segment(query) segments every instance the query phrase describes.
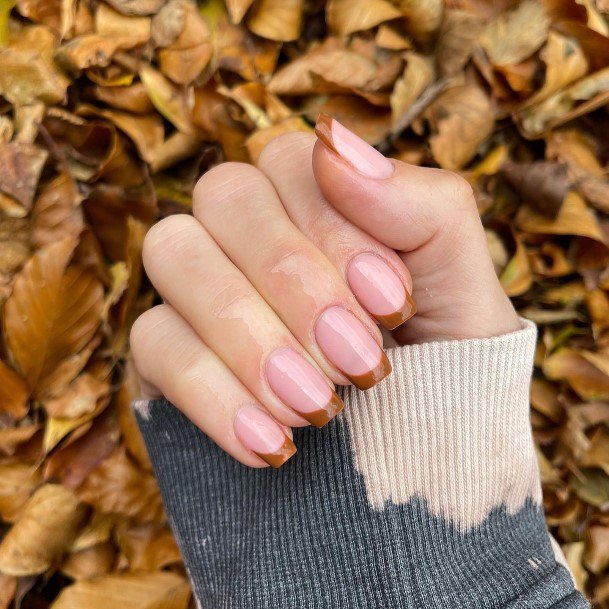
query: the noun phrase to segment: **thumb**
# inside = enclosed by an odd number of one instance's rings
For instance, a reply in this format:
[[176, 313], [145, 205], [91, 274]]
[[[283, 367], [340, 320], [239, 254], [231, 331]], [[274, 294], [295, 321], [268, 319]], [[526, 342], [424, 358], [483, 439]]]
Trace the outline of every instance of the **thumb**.
[[409, 322], [407, 331], [423, 334], [425, 339], [442, 338], [488, 336], [517, 329], [519, 325], [515, 313], [501, 287], [495, 272], [471, 187], [463, 178], [454, 173], [439, 169], [418, 167], [385, 157], [334, 119], [322, 114], [315, 125], [318, 141], [314, 148], [312, 161], [315, 178], [325, 198], [350, 221], [389, 247], [399, 252], [413, 276], [418, 315], [416, 322]]

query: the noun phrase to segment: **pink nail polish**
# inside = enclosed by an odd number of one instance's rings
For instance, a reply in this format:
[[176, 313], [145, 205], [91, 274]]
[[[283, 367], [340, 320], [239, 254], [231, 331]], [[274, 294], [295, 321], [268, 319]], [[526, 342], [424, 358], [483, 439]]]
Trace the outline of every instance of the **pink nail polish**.
[[387, 179], [393, 174], [394, 168], [392, 163], [378, 151], [330, 116], [322, 113], [317, 120], [315, 128], [316, 135], [330, 150], [337, 154], [364, 176], [376, 179]]
[[378, 256], [368, 253], [362, 253], [353, 258], [347, 268], [347, 280], [354, 294], [360, 303], [385, 327], [389, 329], [394, 329], [415, 314], [416, 308], [412, 299], [401, 280], [388, 264]]
[[344, 406], [343, 402], [324, 379], [321, 375], [307, 360], [290, 348], [283, 348], [272, 353], [266, 364], [266, 373], [269, 384], [274, 393], [287, 405], [291, 407], [312, 424], [318, 427], [322, 427], [341, 411]]
[[360, 321], [351, 313], [341, 307], [331, 307], [321, 314], [316, 324], [315, 333], [318, 344], [328, 359], [360, 389], [367, 389], [373, 386], [388, 375], [391, 371], [391, 366], [385, 354]]
[[278, 468], [297, 452], [293, 442], [284, 432], [280, 425], [268, 414], [259, 408], [249, 404], [241, 407], [236, 415], [233, 423], [235, 434], [241, 443], [273, 467]]

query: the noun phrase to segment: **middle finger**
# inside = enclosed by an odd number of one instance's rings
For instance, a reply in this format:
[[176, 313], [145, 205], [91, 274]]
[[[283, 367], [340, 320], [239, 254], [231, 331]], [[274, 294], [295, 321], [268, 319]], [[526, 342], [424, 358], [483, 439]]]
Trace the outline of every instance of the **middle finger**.
[[260, 171], [248, 165], [236, 163], [226, 163], [211, 170], [200, 179], [193, 194], [193, 212], [234, 264], [239, 268], [331, 379], [342, 384], [346, 378], [359, 388], [368, 389], [390, 373], [390, 365], [381, 347], [382, 339], [379, 330], [359, 304], [335, 268], [318, 248], [305, 237], [290, 221], [271, 183]]

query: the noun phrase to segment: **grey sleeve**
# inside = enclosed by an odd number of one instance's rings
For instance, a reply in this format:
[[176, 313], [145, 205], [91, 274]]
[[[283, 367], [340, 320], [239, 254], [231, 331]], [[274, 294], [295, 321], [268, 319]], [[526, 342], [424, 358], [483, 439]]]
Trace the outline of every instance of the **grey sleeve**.
[[534, 326], [524, 321], [522, 330], [497, 338], [414, 345], [387, 351], [395, 373], [366, 393], [350, 387], [342, 390], [346, 411], [322, 429], [302, 428], [293, 432], [298, 453], [279, 470], [246, 468], [224, 453], [169, 403], [159, 399], [137, 406], [137, 414], [160, 484], [164, 502], [202, 609], [392, 609], [445, 608], [576, 609], [588, 607], [551, 541], [543, 515], [540, 484], [528, 416], [528, 395], [535, 338]]

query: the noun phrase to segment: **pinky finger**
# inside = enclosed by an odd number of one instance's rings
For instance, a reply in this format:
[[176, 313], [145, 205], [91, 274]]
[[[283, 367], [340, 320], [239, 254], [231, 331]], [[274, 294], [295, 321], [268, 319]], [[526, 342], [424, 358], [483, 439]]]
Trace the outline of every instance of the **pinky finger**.
[[290, 430], [280, 425], [246, 389], [214, 352], [210, 350], [182, 317], [170, 306], [164, 304], [149, 310], [136, 321], [131, 332], [131, 347], [143, 390], [148, 395], [163, 395], [198, 427], [224, 450], [243, 464], [254, 467], [279, 467], [297, 451], [290, 437]]

